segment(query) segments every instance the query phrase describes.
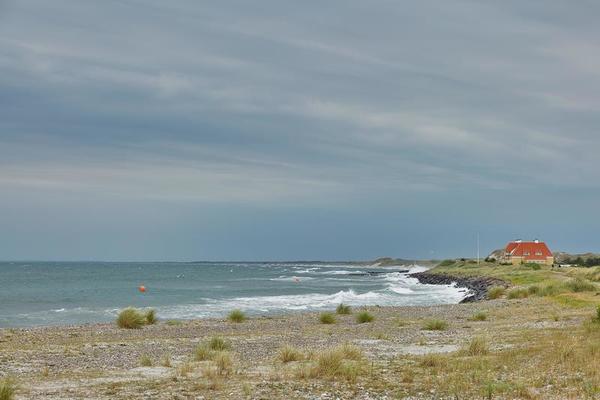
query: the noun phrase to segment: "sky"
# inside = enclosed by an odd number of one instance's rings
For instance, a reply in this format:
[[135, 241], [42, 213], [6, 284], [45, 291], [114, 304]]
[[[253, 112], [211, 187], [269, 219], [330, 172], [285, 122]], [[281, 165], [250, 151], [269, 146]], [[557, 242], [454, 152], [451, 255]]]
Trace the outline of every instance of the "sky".
[[0, 0], [0, 260], [366, 260], [381, 256], [417, 258], [475, 257], [478, 233], [484, 255], [516, 238], [545, 240], [552, 249], [572, 252], [599, 251], [600, 211], [600, 23], [600, 2], [594, 1], [428, 1], [221, 1], [217, 2], [140, 0], [66, 1]]

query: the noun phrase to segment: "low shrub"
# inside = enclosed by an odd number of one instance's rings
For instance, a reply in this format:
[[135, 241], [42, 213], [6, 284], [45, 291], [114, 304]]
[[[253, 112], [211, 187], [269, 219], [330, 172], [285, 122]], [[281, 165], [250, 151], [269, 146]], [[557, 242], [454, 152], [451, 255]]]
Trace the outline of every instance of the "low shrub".
[[468, 345], [463, 348], [462, 352], [469, 356], [478, 356], [485, 355], [489, 353], [489, 349], [486, 340], [480, 337], [475, 337], [470, 341]]
[[16, 382], [11, 377], [7, 377], [0, 380], [0, 400], [13, 400], [17, 389]]
[[483, 311], [480, 311], [476, 313], [469, 319], [472, 321], [485, 321], [487, 318], [487, 313]]
[[321, 313], [319, 317], [319, 321], [323, 324], [333, 324], [336, 322], [334, 314], [327, 312], [323, 312], [325, 313]]
[[146, 316], [135, 308], [129, 307], [120, 312], [118, 316], [116, 321], [117, 325], [121, 328], [130, 329], [138, 329], [142, 327], [146, 322]]
[[438, 331], [445, 330], [448, 328], [448, 324], [446, 321], [437, 319], [432, 319], [425, 321], [425, 322], [422, 328], [423, 330], [427, 330]]
[[374, 316], [368, 312], [367, 311], [363, 311], [358, 314], [357, 313], [356, 321], [361, 324], [364, 323], [369, 323], [373, 321], [374, 320]]
[[303, 356], [301, 352], [297, 349], [291, 346], [287, 345], [286, 345], [279, 350], [278, 354], [278, 358], [282, 363], [286, 363], [295, 361], [299, 361], [303, 359]]
[[155, 324], [157, 321], [156, 313], [154, 309], [149, 309], [151, 310], [146, 311], [145, 316], [145, 323], [149, 325]]
[[493, 299], [497, 299], [503, 296], [505, 292], [505, 288], [501, 286], [493, 286], [488, 289], [487, 294], [487, 298], [491, 300]]
[[539, 270], [541, 269], [541, 265], [537, 263], [527, 263], [523, 264], [523, 267], [535, 270]]
[[147, 355], [145, 354], [141, 356], [140, 361], [140, 365], [144, 367], [151, 367], [153, 364], [151, 358]]
[[235, 309], [230, 312], [228, 316], [228, 320], [232, 322], [239, 323], [240, 323], [246, 320], [246, 316], [244, 312], [238, 309]]
[[595, 284], [584, 279], [578, 277], [567, 282], [564, 285], [569, 291], [574, 292], [578, 292], [595, 291], [597, 288]]
[[455, 262], [455, 260], [447, 259], [445, 260], [444, 260], [438, 265], [443, 267], [453, 265]]
[[596, 315], [593, 319], [593, 321], [599, 324], [600, 324], [600, 305], [598, 305], [596, 311]]
[[336, 309], [336, 313], [342, 315], [347, 315], [352, 313], [351, 307], [349, 305], [345, 305], [342, 303], [338, 305]]
[[529, 294], [527, 289], [521, 288], [516, 288], [511, 290], [510, 290], [507, 295], [508, 300], [509, 299], [520, 299], [527, 298]]

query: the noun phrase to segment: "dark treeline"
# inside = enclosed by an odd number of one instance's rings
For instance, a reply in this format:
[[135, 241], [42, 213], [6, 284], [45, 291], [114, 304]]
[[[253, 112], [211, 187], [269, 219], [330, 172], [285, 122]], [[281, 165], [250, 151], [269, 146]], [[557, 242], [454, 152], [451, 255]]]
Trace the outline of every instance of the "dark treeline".
[[564, 264], [568, 264], [586, 267], [600, 266], [600, 257], [591, 257], [584, 260], [581, 256], [576, 258], [568, 258], [564, 260]]

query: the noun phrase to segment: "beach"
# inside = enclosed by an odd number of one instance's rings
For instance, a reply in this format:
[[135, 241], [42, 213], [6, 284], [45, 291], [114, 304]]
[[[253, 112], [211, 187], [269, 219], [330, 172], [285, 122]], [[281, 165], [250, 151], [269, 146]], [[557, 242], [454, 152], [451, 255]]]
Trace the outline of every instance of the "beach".
[[[336, 324], [321, 324], [318, 313], [311, 313], [251, 318], [239, 324], [218, 318], [189, 321], [163, 321], [138, 329], [120, 329], [114, 324], [104, 324], [0, 330], [1, 371], [18, 378], [18, 399], [75, 399], [79, 398], [110, 399], [150, 398], [163, 399], [284, 399], [390, 399], [401, 398], [424, 399], [451, 398], [459, 390], [463, 399], [478, 397], [490, 384], [495, 398], [514, 398], [515, 389], [524, 398], [583, 398], [585, 379], [579, 374], [579, 384], [573, 384], [574, 376], [566, 373], [572, 366], [564, 365], [565, 370], [553, 368], [554, 383], [542, 385], [538, 382], [549, 372], [541, 353], [528, 345], [567, 341], [573, 345], [576, 335], [585, 335], [582, 326], [589, 317], [588, 309], [564, 308], [542, 297], [517, 300], [502, 299], [475, 303], [418, 307], [364, 307], [374, 318], [373, 322], [360, 324], [355, 321], [356, 309], [352, 315], [336, 315]], [[343, 344], [350, 344], [361, 350], [360, 371], [355, 377], [306, 377], [299, 373], [303, 365], [312, 365], [323, 352]], [[209, 368], [213, 360], [195, 361], [194, 349], [212, 337], [222, 337], [230, 346], [231, 365], [224, 374], [214, 374]], [[484, 338], [488, 353], [475, 357], [461, 354], [474, 338]], [[303, 353], [303, 360], [284, 363], [277, 356], [283, 346], [291, 346]], [[425, 330], [423, 324], [433, 319], [447, 321], [448, 325], [444, 330]], [[483, 321], [472, 320], [477, 313], [486, 313]], [[598, 370], [588, 381], [598, 385]], [[464, 366], [458, 370], [449, 367], [455, 362]], [[141, 366], [144, 357], [150, 360], [149, 365]], [[465, 365], [472, 370], [469, 375], [463, 370]]]

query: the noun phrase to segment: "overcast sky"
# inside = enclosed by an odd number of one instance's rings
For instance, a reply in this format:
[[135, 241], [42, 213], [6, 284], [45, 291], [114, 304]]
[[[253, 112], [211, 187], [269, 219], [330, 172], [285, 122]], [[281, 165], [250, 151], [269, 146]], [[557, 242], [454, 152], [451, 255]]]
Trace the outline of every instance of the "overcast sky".
[[227, 260], [368, 259], [380, 256], [435, 258], [476, 255], [476, 233], [480, 234], [483, 254], [515, 238], [543, 238], [553, 250], [599, 251], [600, 211], [600, 1], [540, 1], [221, 1], [215, 2], [143, 0], [63, 1], [0, 0], [0, 259], [105, 260]]

